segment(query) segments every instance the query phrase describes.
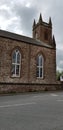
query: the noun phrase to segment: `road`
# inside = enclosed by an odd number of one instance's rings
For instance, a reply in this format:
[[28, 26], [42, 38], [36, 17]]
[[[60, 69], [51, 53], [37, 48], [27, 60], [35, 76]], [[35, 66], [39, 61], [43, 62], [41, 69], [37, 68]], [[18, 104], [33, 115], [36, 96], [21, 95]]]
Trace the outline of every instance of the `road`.
[[43, 93], [32, 93], [16, 95], [6, 96], [0, 96], [0, 130], [63, 130], [63, 92], [47, 92]]

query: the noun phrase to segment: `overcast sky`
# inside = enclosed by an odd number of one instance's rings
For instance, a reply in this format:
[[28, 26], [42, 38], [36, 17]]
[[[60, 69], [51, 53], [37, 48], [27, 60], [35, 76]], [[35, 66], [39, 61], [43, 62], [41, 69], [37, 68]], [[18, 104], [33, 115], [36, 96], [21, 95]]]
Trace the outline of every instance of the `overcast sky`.
[[63, 0], [0, 0], [0, 29], [6, 30], [9, 31], [20, 34], [25, 35], [31, 37], [32, 35], [32, 26], [34, 18], [35, 18], [37, 22], [40, 14], [41, 12], [44, 21], [47, 22], [49, 21], [49, 17], [51, 16], [53, 27], [53, 33], [55, 36], [56, 41], [57, 55], [57, 69], [59, 70], [63, 70]]

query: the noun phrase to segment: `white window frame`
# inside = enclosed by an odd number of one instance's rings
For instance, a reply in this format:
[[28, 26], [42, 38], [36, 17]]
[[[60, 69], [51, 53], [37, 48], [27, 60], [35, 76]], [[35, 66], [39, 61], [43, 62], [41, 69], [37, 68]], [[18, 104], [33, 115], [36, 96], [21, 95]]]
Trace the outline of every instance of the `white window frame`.
[[[43, 69], [44, 69], [43, 65], [44, 65], [44, 59], [42, 55], [38, 55], [38, 57], [39, 59], [38, 60], [39, 61], [37, 66], [37, 69], [39, 69], [39, 73], [38, 74], [39, 76], [36, 77], [39, 78], [43, 79], [43, 72], [45, 71]], [[40, 65], [40, 57], [42, 58], [42, 65]], [[42, 69], [42, 75], [40, 71], [40, 69]], [[40, 76], [40, 73], [42, 76]]]
[[[12, 77], [20, 77], [21, 66], [21, 54], [19, 50], [17, 48], [16, 50], [14, 50], [12, 54], [12, 58], [13, 58], [13, 54], [15, 51], [16, 55], [16, 62], [14, 62], [16, 63], [12, 62], [12, 66], [13, 64], [15, 67], [15, 74], [12, 74]], [[18, 64], [17, 61], [17, 56], [19, 52], [20, 56], [20, 62]], [[19, 66], [19, 74], [17, 75], [16, 71], [17, 73], [17, 66]], [[17, 53], [16, 51], [17, 50]]]

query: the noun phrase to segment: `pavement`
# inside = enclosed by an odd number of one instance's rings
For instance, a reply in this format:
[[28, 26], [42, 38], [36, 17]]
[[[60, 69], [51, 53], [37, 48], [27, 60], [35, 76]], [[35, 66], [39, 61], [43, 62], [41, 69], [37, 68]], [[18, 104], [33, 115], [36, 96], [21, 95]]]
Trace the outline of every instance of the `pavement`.
[[15, 95], [7, 96], [0, 96], [0, 130], [63, 130], [63, 92], [46, 92], [42, 93], [31, 93]]

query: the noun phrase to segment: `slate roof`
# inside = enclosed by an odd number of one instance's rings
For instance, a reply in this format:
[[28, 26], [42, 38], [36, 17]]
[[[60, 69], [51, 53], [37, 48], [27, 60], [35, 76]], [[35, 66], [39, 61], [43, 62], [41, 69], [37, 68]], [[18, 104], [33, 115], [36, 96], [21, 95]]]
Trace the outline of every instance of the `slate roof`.
[[14, 40], [20, 41], [30, 44], [34, 45], [41, 46], [52, 49], [53, 48], [50, 44], [49, 46], [48, 44], [38, 40], [38, 39], [31, 38], [26, 36], [20, 35], [6, 31], [2, 30], [0, 30], [0, 37], [8, 38]]

